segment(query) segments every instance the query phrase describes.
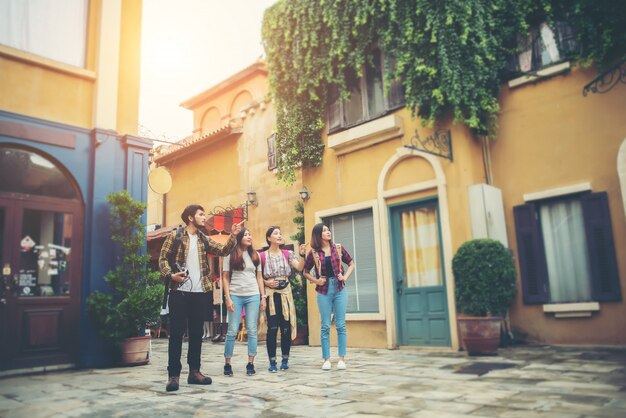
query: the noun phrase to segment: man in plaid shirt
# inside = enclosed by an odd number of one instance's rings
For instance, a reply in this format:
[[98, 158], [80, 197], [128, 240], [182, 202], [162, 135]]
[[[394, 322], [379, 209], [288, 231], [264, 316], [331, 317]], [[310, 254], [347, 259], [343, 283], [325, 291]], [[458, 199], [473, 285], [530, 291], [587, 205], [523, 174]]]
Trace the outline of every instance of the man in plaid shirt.
[[[199, 229], [207, 219], [201, 205], [188, 205], [180, 216], [186, 225], [180, 246], [175, 245], [176, 230], [172, 232], [166, 239], [160, 252], [159, 263], [161, 274], [165, 281], [170, 283], [169, 307], [170, 323], [170, 330], [168, 352], [168, 380], [166, 391], [176, 391], [179, 387], [179, 377], [182, 369], [181, 360], [183, 336], [187, 327], [189, 334], [189, 344], [187, 360], [189, 367], [188, 384], [211, 385], [211, 378], [200, 373], [201, 348], [204, 318], [208, 305], [207, 293], [213, 290], [209, 266], [206, 254], [225, 256], [231, 253], [236, 244], [236, 236], [241, 230], [241, 223], [233, 224], [230, 237], [225, 246], [205, 236], [199, 237], [203, 233]], [[187, 270], [174, 273], [170, 260]], [[173, 253], [177, 247], [176, 255]]]

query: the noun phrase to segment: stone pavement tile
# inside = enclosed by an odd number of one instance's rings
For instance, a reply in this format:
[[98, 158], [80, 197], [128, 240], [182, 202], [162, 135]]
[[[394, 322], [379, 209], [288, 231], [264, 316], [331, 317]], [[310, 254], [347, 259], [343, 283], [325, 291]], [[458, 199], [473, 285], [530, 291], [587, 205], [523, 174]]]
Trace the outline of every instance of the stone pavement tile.
[[350, 402], [335, 406], [333, 409], [333, 415], [337, 413], [341, 414], [346, 411], [348, 414], [357, 413], [374, 413], [389, 417], [400, 417], [412, 412], [413, 409], [406, 407], [399, 406], [393, 403], [389, 404], [369, 401], [371, 402]]
[[5, 418], [19, 418], [23, 417], [34, 418], [38, 418], [57, 417], [63, 415], [58, 412], [51, 409], [38, 406], [33, 406], [25, 405], [17, 408], [13, 408], [8, 411], [7, 415], [1, 415]]
[[494, 406], [485, 406], [471, 413], [471, 416], [497, 417], [502, 418], [579, 418], [583, 416], [580, 414], [545, 412], [541, 412], [526, 410], [520, 410]]
[[[7, 410], [19, 407], [25, 404], [22, 403], [13, 399], [7, 398], [3, 396], [0, 396], [0, 411], [5, 410]], [[1, 412], [0, 416], [4, 416]]]
[[336, 406], [349, 402], [345, 400], [328, 399], [326, 398], [302, 397], [296, 397], [277, 401], [277, 405], [270, 410], [273, 412], [277, 412], [302, 417], [309, 417], [313, 418], [326, 417], [342, 417], [350, 414], [350, 411], [339, 412], [335, 413]]
[[458, 400], [463, 402], [470, 403], [479, 404], [496, 405], [503, 401], [520, 392], [501, 390], [492, 389], [488, 390], [482, 390], [474, 392], [466, 393]]
[[449, 400], [461, 398], [462, 394], [457, 392], [449, 392], [442, 390], [433, 390], [429, 391], [416, 392], [409, 395], [415, 398], [427, 400]]
[[431, 410], [420, 410], [406, 416], [413, 418], [435, 418], [433, 417], [440, 418], [468, 418], [469, 415], [457, 413], [450, 412], [446, 412]]
[[442, 401], [424, 400], [424, 407], [423, 409], [436, 411], [456, 413], [469, 413], [474, 411], [480, 408], [482, 406], [478, 405], [460, 402], [456, 400], [450, 401]]
[[345, 418], [386, 418], [386, 416], [384, 415], [371, 414], [367, 413], [367, 414], [356, 413], [354, 414], [346, 415]]
[[587, 393], [605, 393], [608, 391], [613, 392], [617, 392], [622, 389], [618, 386], [601, 383], [589, 383], [578, 381], [572, 381], [552, 380], [550, 381], [541, 382], [536, 386], [547, 388], [554, 388], [569, 389], [570, 391], [579, 390], [583, 390]]
[[285, 390], [291, 393], [301, 394], [319, 397], [325, 397], [341, 393], [341, 391], [335, 387], [336, 388], [327, 388], [311, 387], [304, 385], [295, 385], [288, 388]]

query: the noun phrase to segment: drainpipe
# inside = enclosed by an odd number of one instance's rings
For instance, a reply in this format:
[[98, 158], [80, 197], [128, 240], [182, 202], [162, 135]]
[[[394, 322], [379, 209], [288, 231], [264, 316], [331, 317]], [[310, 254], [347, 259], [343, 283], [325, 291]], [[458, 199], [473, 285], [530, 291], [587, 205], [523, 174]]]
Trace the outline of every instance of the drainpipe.
[[486, 181], [487, 185], [493, 185], [493, 177], [491, 160], [490, 145], [490, 139], [486, 136], [481, 136], [480, 138], [482, 149], [483, 164]]

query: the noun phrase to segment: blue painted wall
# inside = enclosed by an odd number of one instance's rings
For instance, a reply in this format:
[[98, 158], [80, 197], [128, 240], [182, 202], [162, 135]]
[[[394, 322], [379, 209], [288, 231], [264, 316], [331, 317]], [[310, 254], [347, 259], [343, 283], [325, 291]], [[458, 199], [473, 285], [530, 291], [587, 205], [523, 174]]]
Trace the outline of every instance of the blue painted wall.
[[83, 266], [80, 302], [80, 343], [78, 363], [80, 367], [95, 367], [107, 365], [112, 362], [111, 353], [104, 345], [90, 324], [86, 309], [86, 298], [95, 290], [106, 291], [104, 275], [115, 266], [115, 249], [111, 237], [109, 222], [109, 206], [105, 199], [109, 193], [127, 189], [135, 199], [146, 203], [147, 195], [148, 155], [153, 142], [141, 138], [130, 136], [119, 136], [116, 132], [107, 130], [89, 130], [2, 111], [0, 111], [0, 121], [4, 121], [71, 134], [76, 137], [76, 146], [72, 149], [14, 137], [0, 136], [0, 144], [15, 144], [30, 148], [57, 162], [68, 171], [80, 190], [84, 208]]

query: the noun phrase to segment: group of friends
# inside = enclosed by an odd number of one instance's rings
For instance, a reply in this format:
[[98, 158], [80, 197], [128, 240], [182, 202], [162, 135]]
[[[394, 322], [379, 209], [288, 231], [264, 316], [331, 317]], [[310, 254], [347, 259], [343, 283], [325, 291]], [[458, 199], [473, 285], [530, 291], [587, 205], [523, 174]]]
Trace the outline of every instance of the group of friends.
[[[353, 259], [343, 246], [333, 242], [330, 229], [321, 222], [312, 228], [309, 253], [304, 244], [300, 245], [298, 254], [282, 248], [285, 242], [279, 227], [273, 225], [266, 230], [265, 239], [269, 248], [262, 252], [254, 250], [251, 232], [239, 223], [233, 223], [228, 242], [221, 244], [204, 235], [201, 230], [207, 217], [202, 206], [194, 204], [186, 207], [180, 216], [186, 225], [179, 244], [175, 232], [167, 236], [160, 253], [159, 264], [161, 274], [169, 288], [169, 309], [170, 321], [168, 355], [168, 380], [166, 387], [167, 392], [178, 390], [182, 367], [181, 360], [183, 336], [188, 331], [188, 347], [187, 362], [189, 366], [188, 384], [209, 385], [213, 380], [200, 372], [203, 328], [208, 302], [207, 294], [212, 290], [213, 284], [206, 254], [225, 257], [223, 264], [223, 290], [228, 313], [228, 328], [224, 351], [224, 375], [233, 376], [232, 358], [242, 310], [245, 310], [245, 324], [247, 331], [248, 361], [246, 367], [246, 375], [255, 375], [254, 361], [257, 354], [258, 323], [267, 324], [266, 341], [270, 373], [289, 369], [289, 355], [292, 341], [297, 333], [295, 307], [289, 279], [294, 271], [302, 271], [305, 279], [316, 285], [317, 300], [321, 321], [322, 370], [332, 369], [330, 350], [330, 334], [331, 316], [334, 311], [338, 345], [338, 359], [336, 366], [338, 370], [345, 370], [347, 293], [344, 285], [355, 269]], [[277, 338], [279, 328], [281, 335], [281, 360], [279, 366], [277, 356]], [[348, 266], [344, 271], [343, 262]]]

